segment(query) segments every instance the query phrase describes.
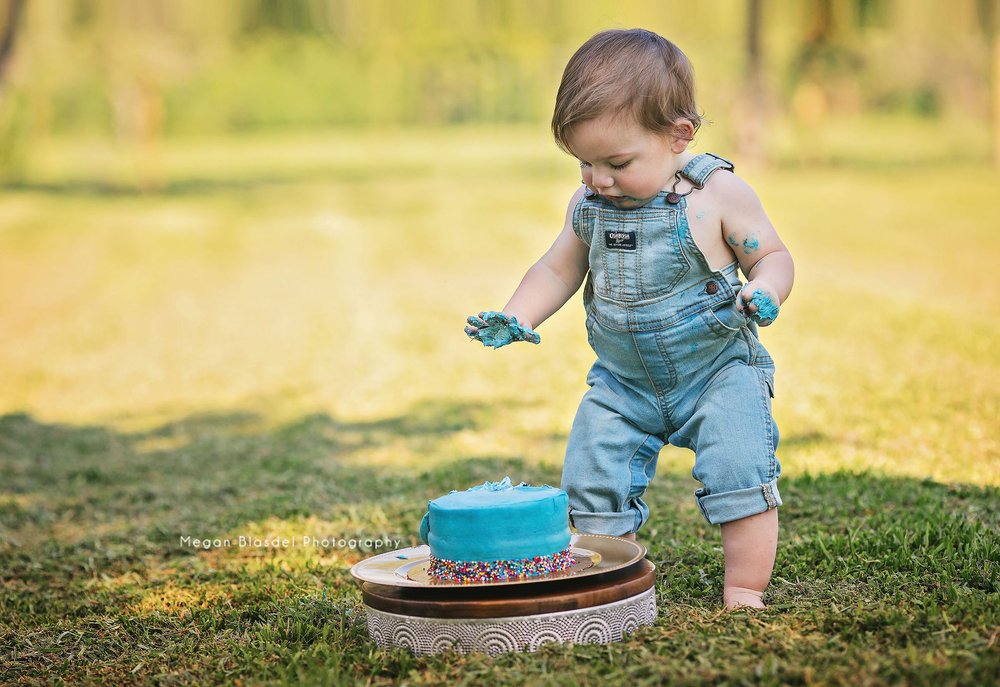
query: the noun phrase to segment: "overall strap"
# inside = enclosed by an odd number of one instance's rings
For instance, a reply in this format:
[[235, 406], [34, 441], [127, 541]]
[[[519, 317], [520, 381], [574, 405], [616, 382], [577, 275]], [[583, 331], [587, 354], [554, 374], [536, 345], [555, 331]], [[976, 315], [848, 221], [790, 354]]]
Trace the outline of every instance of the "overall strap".
[[580, 198], [575, 205], [572, 216], [572, 228], [577, 237], [589, 246], [592, 242], [593, 226], [592, 222], [585, 222], [582, 209], [588, 200], [591, 200], [596, 194], [588, 189]]
[[730, 171], [734, 171], [734, 165], [726, 159], [711, 153], [703, 153], [694, 157], [679, 173], [685, 177], [692, 183], [695, 188], [699, 189], [703, 188], [709, 177], [715, 172], [720, 169], [724, 169]]

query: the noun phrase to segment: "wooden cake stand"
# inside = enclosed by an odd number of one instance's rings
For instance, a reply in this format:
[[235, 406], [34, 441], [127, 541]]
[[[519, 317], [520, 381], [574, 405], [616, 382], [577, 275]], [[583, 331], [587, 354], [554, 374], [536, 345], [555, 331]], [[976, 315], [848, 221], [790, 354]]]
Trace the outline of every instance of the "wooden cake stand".
[[[404, 647], [417, 654], [430, 654], [451, 649], [461, 652], [479, 651], [493, 655], [515, 651], [533, 651], [546, 642], [585, 644], [604, 644], [619, 640], [640, 626], [652, 624], [657, 616], [654, 590], [655, 566], [643, 557], [645, 548], [635, 545], [642, 553], [636, 560], [619, 560], [620, 565], [596, 566], [585, 574], [494, 584], [458, 585], [414, 585], [408, 582], [393, 584], [390, 578], [378, 578], [386, 583], [366, 581], [352, 569], [361, 584], [370, 638], [383, 648]], [[596, 549], [594, 534], [582, 542]], [[598, 542], [606, 546], [623, 546], [615, 542]], [[601, 537], [605, 540], [628, 541], [613, 537]]]

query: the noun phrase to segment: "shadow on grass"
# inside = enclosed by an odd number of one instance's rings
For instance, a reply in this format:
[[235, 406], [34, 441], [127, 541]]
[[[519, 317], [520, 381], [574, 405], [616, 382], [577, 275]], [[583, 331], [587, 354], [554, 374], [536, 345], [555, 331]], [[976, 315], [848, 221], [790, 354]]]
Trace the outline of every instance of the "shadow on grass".
[[[456, 432], [481, 430], [503, 420], [504, 405], [436, 400], [417, 403], [405, 414], [368, 421], [342, 421], [321, 412], [269, 427], [261, 416], [253, 412], [199, 413], [141, 432], [125, 433], [108, 427], [42, 423], [22, 413], [0, 417], [0, 469], [5, 478], [0, 494], [0, 557], [9, 575], [55, 566], [52, 572], [67, 574], [86, 560], [81, 572], [133, 570], [149, 557], [162, 560], [195, 554], [179, 537], [216, 538], [234, 532], [311, 519], [337, 528], [339, 536], [399, 540], [403, 546], [416, 543], [416, 529], [428, 498], [510, 474], [515, 480], [559, 484], [560, 466], [539, 465], [518, 455], [437, 455], [438, 446]], [[996, 532], [1000, 523], [998, 490], [899, 477], [839, 473], [833, 475], [782, 477], [782, 552], [804, 545], [812, 553], [804, 573], [826, 568], [832, 574], [853, 574], [876, 560], [897, 559], [899, 548], [942, 542], [946, 532], [960, 542], [981, 529]], [[699, 574], [688, 579], [687, 591], [704, 590], [721, 565], [717, 528], [706, 526], [691, 497], [692, 481], [681, 471], [662, 470], [644, 497], [653, 513], [640, 535], [655, 563], [671, 566], [677, 562]], [[400, 466], [365, 466], [365, 453], [389, 447], [400, 452]], [[781, 442], [787, 452], [812, 445], [824, 437], [792, 435]], [[991, 565], [963, 577], [986, 575], [996, 584], [996, 568]], [[678, 553], [676, 542], [696, 543]], [[877, 545], [888, 536], [887, 552]], [[905, 557], [895, 562], [907, 568]]]
[[[559, 466], [539, 466], [516, 455], [434, 456], [435, 440], [503, 423], [504, 405], [427, 400], [403, 415], [351, 423], [325, 414], [311, 414], [275, 427], [251, 412], [200, 413], [141, 432], [125, 433], [108, 427], [42, 423], [25, 414], [0, 416], [0, 610], [5, 618], [0, 634], [10, 675], [43, 684], [53, 676], [115, 682], [164, 681], [228, 684], [237, 676], [267, 680], [283, 674], [291, 685], [301, 674], [380, 675], [387, 684], [415, 669], [447, 675], [471, 660], [455, 656], [419, 659], [402, 652], [373, 652], [359, 620], [358, 591], [347, 573], [352, 558], [274, 551], [260, 558], [217, 560], [215, 554], [179, 544], [181, 535], [212, 536], [323, 524], [344, 537], [386, 536], [410, 546], [428, 498], [508, 474], [528, 482], [558, 484]], [[793, 671], [824, 663], [836, 670], [845, 645], [825, 658], [805, 645], [771, 646], [774, 637], [839, 637], [864, 662], [878, 661], [883, 674], [908, 674], [909, 645], [939, 656], [984, 642], [997, 623], [1000, 502], [997, 489], [870, 474], [833, 474], [782, 478], [781, 544], [771, 590], [767, 632], [718, 663], [754, 665], [760, 651], [780, 651]], [[662, 617], [640, 643], [657, 658], [659, 677], [672, 682], [687, 668], [676, 656], [710, 652], [724, 634], [750, 632], [738, 619], [717, 619], [723, 571], [718, 528], [706, 525], [694, 505], [688, 477], [668, 472], [658, 476], [645, 496], [653, 514], [639, 536], [658, 568], [657, 591]], [[541, 658], [510, 658], [541, 679], [547, 662], [589, 651], [586, 647], [549, 649]], [[404, 467], [365, 467], [364, 453], [389, 446], [407, 452]], [[817, 437], [791, 437], [783, 447], [809, 446]], [[617, 653], [638, 650], [633, 640]]]
[[[0, 472], [5, 476], [0, 493], [0, 566], [10, 574], [54, 567], [62, 575], [85, 562], [82, 572], [89, 575], [106, 563], [110, 572], [134, 569], [147, 557], [162, 559], [196, 553], [178, 542], [181, 536], [216, 538], [263, 523], [311, 518], [337, 525], [340, 536], [367, 538], [380, 536], [415, 544], [418, 523], [428, 500], [457, 487], [465, 487], [508, 475], [526, 481], [558, 483], [558, 471], [530, 465], [518, 456], [489, 455], [441, 457], [435, 448], [456, 432], [475, 430], [491, 424], [504, 405], [425, 401], [406, 414], [364, 422], [345, 422], [325, 414], [311, 414], [278, 426], [267, 426], [263, 417], [250, 412], [200, 413], [141, 432], [124, 433], [108, 427], [42, 423], [22, 413], [0, 417]], [[400, 452], [400, 468], [366, 467], [364, 453], [388, 447]]]

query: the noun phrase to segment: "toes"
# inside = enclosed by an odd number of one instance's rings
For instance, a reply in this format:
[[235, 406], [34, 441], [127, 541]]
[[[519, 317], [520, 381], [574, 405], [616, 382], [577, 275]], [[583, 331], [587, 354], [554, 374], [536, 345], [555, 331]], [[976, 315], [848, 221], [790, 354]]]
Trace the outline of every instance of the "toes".
[[730, 611], [742, 608], [761, 609], [766, 607], [762, 600], [763, 596], [763, 592], [746, 588], [738, 587], [727, 587], [724, 591], [723, 598], [726, 611]]

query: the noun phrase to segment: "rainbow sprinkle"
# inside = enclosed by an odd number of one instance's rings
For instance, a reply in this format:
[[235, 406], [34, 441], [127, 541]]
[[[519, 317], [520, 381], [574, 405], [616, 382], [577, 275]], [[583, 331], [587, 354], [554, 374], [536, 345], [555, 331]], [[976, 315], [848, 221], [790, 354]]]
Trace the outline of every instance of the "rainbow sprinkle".
[[576, 562], [569, 547], [555, 554], [522, 559], [484, 562], [466, 561], [451, 561], [430, 556], [429, 575], [437, 579], [472, 584], [539, 576], [566, 570]]

